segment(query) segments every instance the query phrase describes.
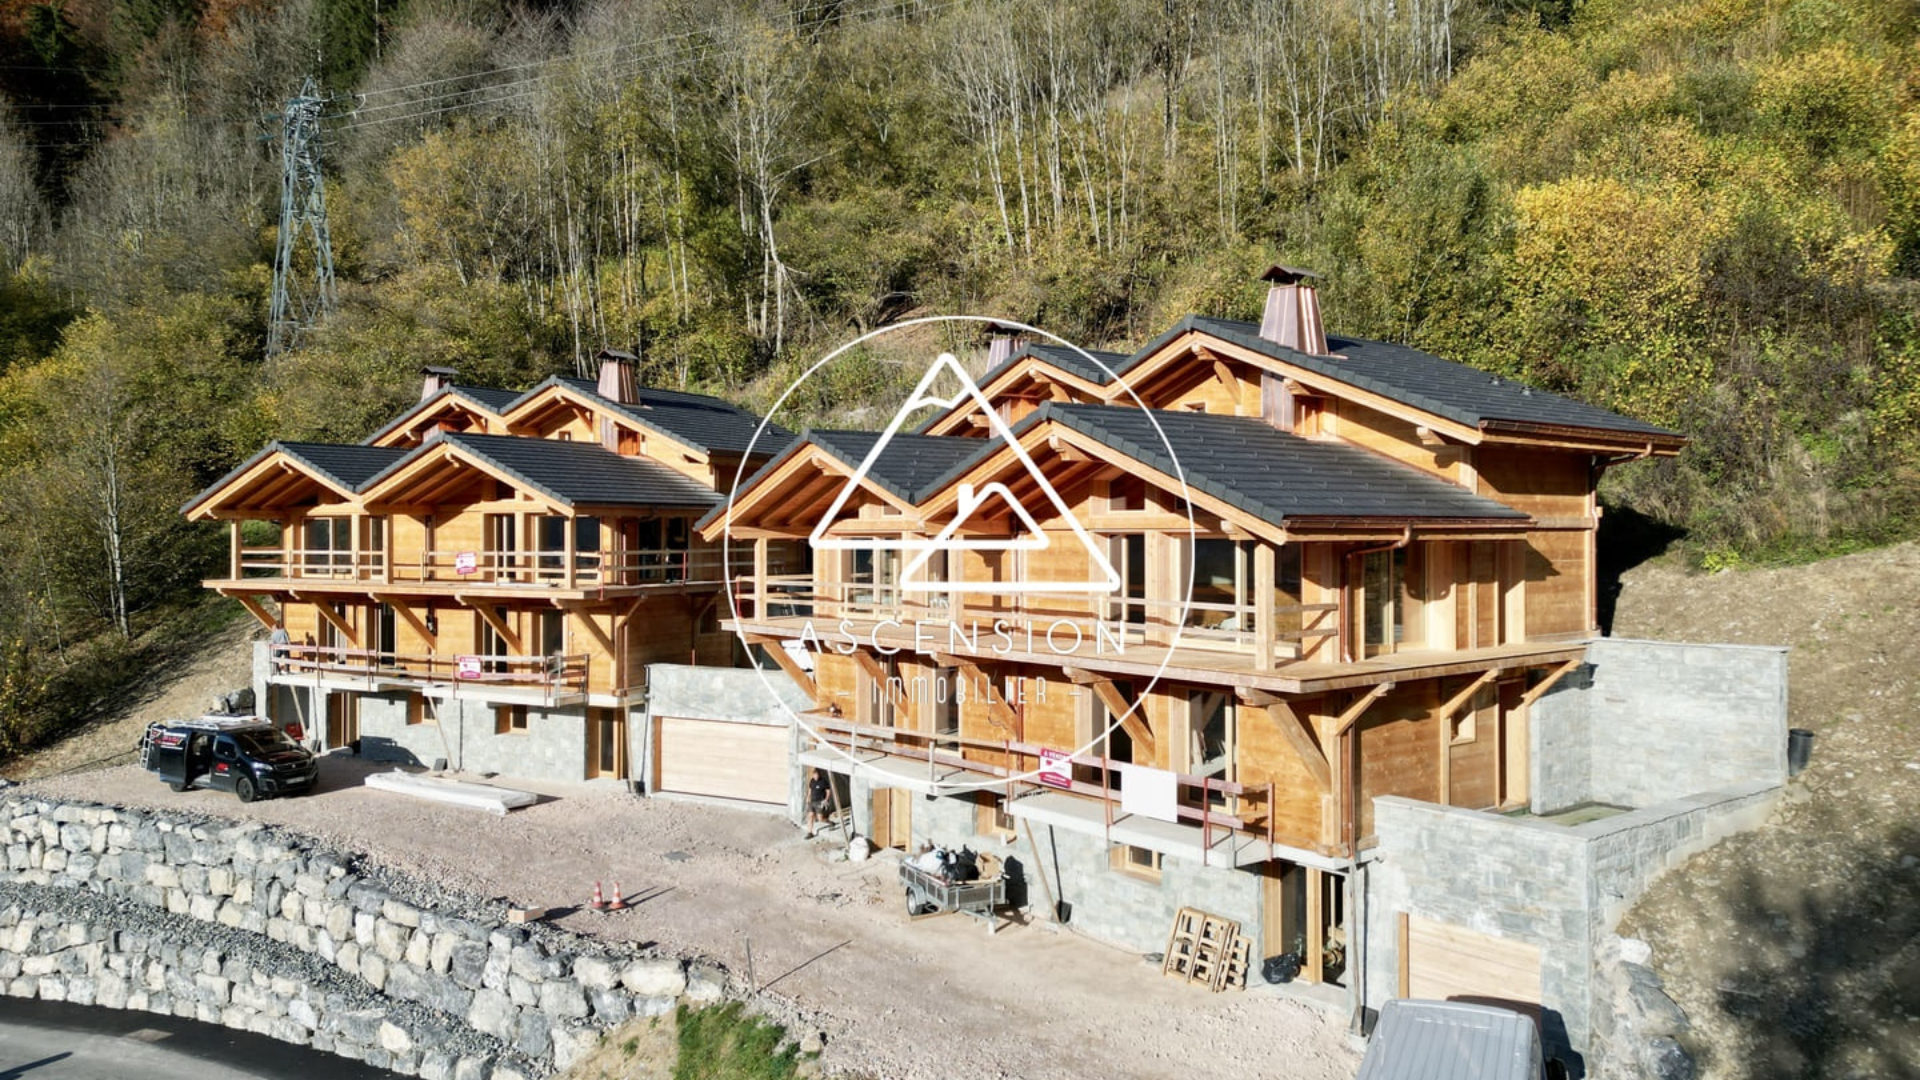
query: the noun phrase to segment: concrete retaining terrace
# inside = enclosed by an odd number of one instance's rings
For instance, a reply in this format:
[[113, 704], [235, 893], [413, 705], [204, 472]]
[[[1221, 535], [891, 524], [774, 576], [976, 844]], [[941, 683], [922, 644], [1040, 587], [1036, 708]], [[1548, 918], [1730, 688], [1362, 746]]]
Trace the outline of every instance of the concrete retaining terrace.
[[461, 900], [409, 879], [378, 873], [352, 857], [266, 825], [215, 822], [182, 815], [16, 797], [0, 800], [0, 841], [6, 861], [0, 876], [0, 986], [7, 994], [162, 1012], [257, 1032], [428, 1080], [523, 1080], [566, 1068], [607, 1030], [629, 1019], [735, 996], [724, 969], [711, 963], [603, 943], [545, 926], [504, 925], [504, 907]]
[[1761, 783], [1784, 784], [1786, 770], [1788, 658], [1786, 648], [1709, 644], [1689, 644], [1606, 638], [1590, 643], [1586, 663], [1530, 708], [1533, 810], [1544, 815], [1591, 801], [1625, 807], [1647, 806], [1696, 793]]

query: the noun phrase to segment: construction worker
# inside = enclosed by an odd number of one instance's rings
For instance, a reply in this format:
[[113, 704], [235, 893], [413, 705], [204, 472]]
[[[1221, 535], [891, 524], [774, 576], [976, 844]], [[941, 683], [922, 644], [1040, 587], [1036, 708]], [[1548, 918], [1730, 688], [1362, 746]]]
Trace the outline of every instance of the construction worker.
[[808, 787], [806, 824], [808, 838], [814, 837], [817, 823], [830, 823], [834, 810], [831, 780], [824, 769], [815, 768], [812, 772]]

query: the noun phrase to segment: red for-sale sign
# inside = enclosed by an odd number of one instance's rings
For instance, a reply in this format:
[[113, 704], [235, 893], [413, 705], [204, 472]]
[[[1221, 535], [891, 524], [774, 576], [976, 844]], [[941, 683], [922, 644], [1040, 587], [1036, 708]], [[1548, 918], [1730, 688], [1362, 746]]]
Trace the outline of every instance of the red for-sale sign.
[[1042, 749], [1039, 756], [1040, 763], [1036, 778], [1041, 784], [1058, 788], [1069, 789], [1072, 785], [1070, 755], [1052, 750]]

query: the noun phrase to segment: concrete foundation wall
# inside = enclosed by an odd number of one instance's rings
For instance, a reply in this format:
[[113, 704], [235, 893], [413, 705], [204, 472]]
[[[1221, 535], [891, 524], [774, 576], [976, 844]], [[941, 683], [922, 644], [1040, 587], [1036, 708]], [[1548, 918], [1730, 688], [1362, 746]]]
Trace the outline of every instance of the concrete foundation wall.
[[436, 759], [446, 758], [452, 768], [474, 773], [489, 772], [530, 780], [581, 781], [586, 775], [586, 714], [584, 705], [552, 710], [529, 707], [526, 733], [495, 734], [496, 719], [492, 704], [459, 700], [438, 703], [438, 723], [407, 724], [406, 695], [362, 694], [359, 703], [359, 728], [364, 754], [371, 759], [431, 765]]
[[1597, 951], [1626, 909], [1659, 873], [1712, 843], [1763, 822], [1779, 789], [1771, 784], [1751, 784], [1744, 787], [1694, 795], [1572, 827], [1390, 797], [1375, 798], [1375, 819], [1379, 840], [1366, 875], [1366, 1003], [1374, 1009], [1398, 993], [1398, 917], [1405, 913], [1540, 947], [1542, 1004], [1549, 1011], [1542, 1028], [1550, 1050], [1573, 1061], [1605, 1043], [1611, 1014], [1593, 1009]]
[[1786, 770], [1787, 653], [1784, 648], [1684, 644], [1603, 638], [1589, 645], [1587, 665], [1533, 705], [1530, 716], [1533, 809], [1548, 814], [1586, 801], [1643, 808], [1699, 792], [1784, 783]]

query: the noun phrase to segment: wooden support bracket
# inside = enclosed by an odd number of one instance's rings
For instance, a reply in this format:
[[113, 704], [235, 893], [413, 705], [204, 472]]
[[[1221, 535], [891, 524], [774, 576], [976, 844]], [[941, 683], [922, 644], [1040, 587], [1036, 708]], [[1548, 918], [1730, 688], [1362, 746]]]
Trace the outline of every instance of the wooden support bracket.
[[1266, 706], [1264, 710], [1277, 726], [1281, 734], [1293, 748], [1322, 792], [1330, 792], [1332, 788], [1332, 771], [1328, 758], [1316, 742], [1305, 718], [1300, 717], [1290, 704], [1284, 701], [1277, 701]]
[[333, 611], [331, 604], [324, 601], [316, 601], [314, 606], [319, 615], [335, 628], [342, 636], [346, 638], [351, 646], [356, 649], [360, 648], [360, 642], [358, 634], [354, 631], [350, 624], [337, 613]]
[[517, 633], [493, 611], [491, 605], [487, 604], [484, 598], [463, 597], [455, 597], [461, 604], [472, 609], [507, 645], [513, 654], [524, 654], [525, 650]]
[[269, 614], [255, 597], [220, 589], [221, 594], [234, 599], [259, 622], [266, 628], [272, 629], [275, 624], [274, 617]]
[[611, 659], [618, 656], [618, 651], [610, 634], [602, 630], [595, 616], [589, 611], [574, 605], [562, 605], [562, 609], [590, 634]]
[[432, 632], [424, 621], [403, 599], [387, 594], [370, 594], [373, 599], [390, 607], [408, 623], [429, 645], [430, 649], [437, 644], [437, 635]]
[[1346, 734], [1372, 705], [1396, 687], [1391, 681], [1378, 684], [1352, 703], [1338, 718], [1334, 727], [1335, 736]]
[[746, 639], [748, 643], [762, 646], [767, 655], [802, 689], [815, 708], [819, 708], [820, 696], [817, 684], [813, 678], [784, 647], [781, 639], [762, 635], [749, 635]]
[[1517, 708], [1525, 709], [1554, 686], [1563, 678], [1581, 665], [1583, 661], [1576, 659], [1564, 662], [1550, 672], [1537, 684], [1525, 691]]
[[1119, 719], [1121, 726], [1136, 743], [1136, 760], [1140, 756], [1139, 751], [1143, 751], [1146, 758], [1151, 761], [1156, 755], [1156, 737], [1145, 721], [1141, 709], [1127, 702], [1120, 694], [1113, 680], [1102, 679], [1091, 683], [1092, 690], [1113, 716]]
[[1493, 682], [1498, 676], [1498, 670], [1488, 670], [1472, 681], [1458, 692], [1441, 707], [1438, 715], [1443, 726], [1483, 688]]

